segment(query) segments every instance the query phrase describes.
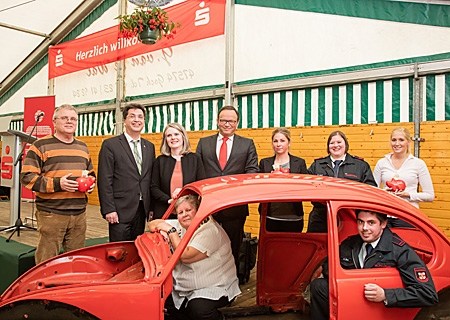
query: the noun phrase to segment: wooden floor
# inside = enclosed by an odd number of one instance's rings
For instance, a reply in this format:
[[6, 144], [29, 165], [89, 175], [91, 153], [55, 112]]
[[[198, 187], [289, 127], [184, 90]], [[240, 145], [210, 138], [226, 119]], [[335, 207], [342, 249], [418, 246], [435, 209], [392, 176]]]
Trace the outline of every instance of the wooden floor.
[[[227, 318], [252, 320], [267, 319], [289, 320], [298, 319], [309, 319], [309, 317], [299, 313], [289, 312], [281, 314], [255, 315], [241, 316], [249, 311], [255, 311], [263, 313], [266, 310], [256, 309], [256, 266], [251, 273], [250, 280], [247, 284], [239, 286], [242, 292], [233, 303], [231, 308], [227, 308], [224, 312]], [[108, 236], [108, 229], [107, 222], [102, 217], [98, 206], [92, 205], [88, 205], [87, 210], [87, 229], [86, 238], [88, 239]], [[25, 228], [21, 228], [20, 237], [16, 231], [10, 239], [34, 247], [35, 247], [38, 239], [38, 234], [36, 230], [32, 230]], [[21, 219], [24, 224], [31, 227], [36, 227], [36, 223], [33, 219], [34, 215], [35, 207], [34, 203], [22, 201], [21, 206]], [[0, 201], [0, 230], [10, 226], [10, 201]], [[0, 239], [0, 250], [7, 244], [6, 239], [11, 236], [11, 231], [2, 231], [0, 234], [6, 240]], [[244, 312], [238, 310], [247, 310]]]

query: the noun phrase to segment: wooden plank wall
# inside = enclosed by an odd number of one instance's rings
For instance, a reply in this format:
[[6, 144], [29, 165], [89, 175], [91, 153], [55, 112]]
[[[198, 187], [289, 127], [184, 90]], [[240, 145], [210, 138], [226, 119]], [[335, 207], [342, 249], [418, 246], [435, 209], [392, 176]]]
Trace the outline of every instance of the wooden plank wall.
[[[413, 133], [413, 123], [396, 124], [355, 125], [341, 126], [302, 127], [290, 128], [292, 136], [291, 143], [291, 153], [305, 159], [308, 167], [314, 159], [326, 155], [326, 142], [329, 134], [335, 130], [341, 130], [346, 134], [350, 145], [349, 153], [363, 157], [370, 164], [373, 169], [377, 161], [390, 151], [389, 140], [391, 130], [400, 125], [405, 126]], [[440, 122], [425, 122], [421, 124], [421, 137], [425, 139], [421, 144], [420, 156], [427, 164], [433, 180], [436, 196], [434, 203], [421, 203], [421, 208], [450, 238], [450, 192], [448, 188], [450, 181], [450, 151], [449, 145], [450, 120]], [[272, 128], [268, 129], [239, 129], [238, 134], [247, 137], [253, 138], [260, 158], [272, 156], [271, 139]], [[98, 153], [100, 149], [102, 141], [110, 136], [79, 137], [86, 142], [91, 153], [95, 168], [97, 168]], [[259, 217], [255, 205], [253, 205], [245, 227], [246, 231], [255, 235], [259, 235]], [[211, 131], [188, 132], [193, 151], [195, 149], [200, 138], [212, 134]], [[162, 133], [142, 135], [155, 144], [158, 156]], [[98, 205], [98, 197], [96, 191], [89, 198], [90, 203]], [[305, 204], [305, 226], [311, 208], [310, 204]], [[413, 143], [411, 147], [413, 151]]]

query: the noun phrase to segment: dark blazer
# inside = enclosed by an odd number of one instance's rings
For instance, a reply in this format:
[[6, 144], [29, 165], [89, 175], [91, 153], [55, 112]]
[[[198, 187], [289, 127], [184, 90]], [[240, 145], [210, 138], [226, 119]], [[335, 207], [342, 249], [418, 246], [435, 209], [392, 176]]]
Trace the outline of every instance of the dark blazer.
[[[305, 160], [301, 158], [289, 154], [290, 169], [290, 173], [293, 173], [308, 174], [308, 170], [307, 169]], [[275, 160], [275, 156], [274, 156], [266, 158], [262, 159], [261, 159], [259, 167], [259, 172], [269, 173], [273, 171], [273, 165]]]
[[[160, 219], [168, 208], [169, 207], [168, 200], [171, 199], [170, 190], [170, 184], [173, 171], [175, 167], [176, 161], [172, 156], [160, 155], [156, 160], [153, 166], [152, 175], [151, 191], [154, 208], [154, 219]], [[204, 179], [205, 178], [205, 174], [202, 162], [199, 156], [194, 153], [188, 153], [181, 158], [182, 171], [183, 177], [183, 186], [192, 182]]]
[[[305, 160], [301, 158], [289, 154], [290, 169], [290, 173], [309, 174], [307, 169]], [[259, 167], [260, 172], [269, 173], [273, 171], [273, 165], [275, 160], [275, 156], [272, 157], [261, 159]], [[303, 207], [301, 202], [294, 202], [294, 207], [297, 215], [302, 216], [304, 215]]]
[[[347, 153], [344, 162], [340, 166], [338, 172], [337, 177], [347, 179], [364, 183], [377, 187], [377, 185], [374, 178], [369, 164], [362, 158], [355, 156], [351, 155]], [[314, 175], [327, 176], [333, 177], [335, 175], [331, 159], [329, 154], [328, 156], [316, 159], [315, 159], [308, 170], [309, 173]]]
[[119, 221], [126, 223], [131, 221], [138, 209], [140, 194], [142, 194], [145, 212], [148, 217], [151, 203], [150, 188], [152, 168], [155, 158], [155, 149], [153, 143], [141, 138], [142, 158], [142, 174], [139, 173], [135, 159], [133, 155], [129, 144], [124, 134], [105, 140], [102, 145], [99, 155], [98, 164], [98, 191], [101, 209], [101, 213], [104, 218], [106, 214], [113, 212], [117, 212], [119, 217]]
[[[217, 157], [216, 150], [218, 134], [217, 134], [203, 138], [201, 138], [197, 146], [196, 152], [200, 157], [204, 166], [205, 172], [207, 178], [228, 175], [250, 173], [258, 173], [258, 158], [253, 140], [239, 136], [235, 134], [233, 138], [233, 143], [231, 153], [223, 171], [221, 168]], [[246, 205], [223, 210], [222, 214], [231, 219], [244, 217], [248, 215], [248, 206]]]

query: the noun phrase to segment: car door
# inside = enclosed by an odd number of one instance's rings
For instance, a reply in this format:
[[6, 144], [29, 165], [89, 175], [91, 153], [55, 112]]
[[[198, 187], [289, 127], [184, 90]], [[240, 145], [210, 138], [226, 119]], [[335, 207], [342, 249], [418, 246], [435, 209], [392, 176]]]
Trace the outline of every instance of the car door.
[[[365, 209], [370, 209], [360, 207], [366, 204], [356, 203], [352, 204], [348, 203], [330, 203], [329, 211], [334, 212], [328, 216], [329, 240], [329, 277], [330, 319], [363, 319], [367, 320], [374, 319], [413, 319], [419, 309], [415, 308], [388, 308], [381, 302], [377, 303], [368, 301], [364, 295], [364, 285], [370, 283], [376, 284], [383, 288], [394, 288], [403, 286], [398, 270], [394, 268], [346, 269], [341, 268], [339, 253], [339, 244], [349, 236], [357, 233], [356, 221], [354, 208]], [[371, 211], [385, 213], [386, 208], [380, 206], [372, 207]]]
[[257, 280], [257, 304], [260, 306], [266, 306], [271, 308], [276, 311], [295, 310], [303, 310], [306, 305], [305, 298], [310, 280], [313, 273], [327, 255], [327, 235], [297, 232], [271, 232], [266, 230], [266, 215], [267, 205], [262, 205], [260, 210], [261, 216], [261, 220], [258, 247]]

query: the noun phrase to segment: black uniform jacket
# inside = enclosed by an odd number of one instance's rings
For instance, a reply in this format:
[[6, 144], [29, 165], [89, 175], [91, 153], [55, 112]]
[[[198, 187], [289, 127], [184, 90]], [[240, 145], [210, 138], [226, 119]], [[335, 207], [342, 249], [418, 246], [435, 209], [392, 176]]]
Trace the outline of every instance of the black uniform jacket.
[[[153, 219], [160, 219], [168, 208], [169, 206], [168, 201], [171, 197], [170, 192], [170, 184], [174, 168], [175, 168], [176, 160], [172, 156], [160, 155], [155, 161], [153, 167], [151, 187], [151, 192], [154, 208], [153, 207], [154, 214]], [[188, 153], [181, 158], [183, 181], [182, 180], [183, 186], [192, 182], [204, 179], [205, 178], [205, 174], [202, 162], [199, 156], [194, 153]]]
[[[389, 228], [385, 228], [377, 246], [365, 260], [364, 268], [378, 268], [393, 267], [397, 268], [405, 288], [384, 288], [388, 307], [420, 307], [431, 306], [437, 304], [438, 298], [434, 284], [428, 269], [425, 264], [419, 257], [412, 248], [397, 235], [392, 233]], [[359, 262], [358, 255], [363, 243], [362, 238], [358, 235], [353, 235], [342, 242], [340, 246], [340, 261], [342, 268], [349, 269], [361, 268]]]
[[[337, 177], [339, 178], [343, 178], [368, 184], [377, 187], [377, 185], [375, 181], [369, 164], [361, 158], [351, 155], [347, 153], [344, 162], [339, 166]], [[334, 177], [335, 175], [330, 155], [322, 158], [316, 159], [314, 161], [308, 170], [309, 174], [324, 176]]]

